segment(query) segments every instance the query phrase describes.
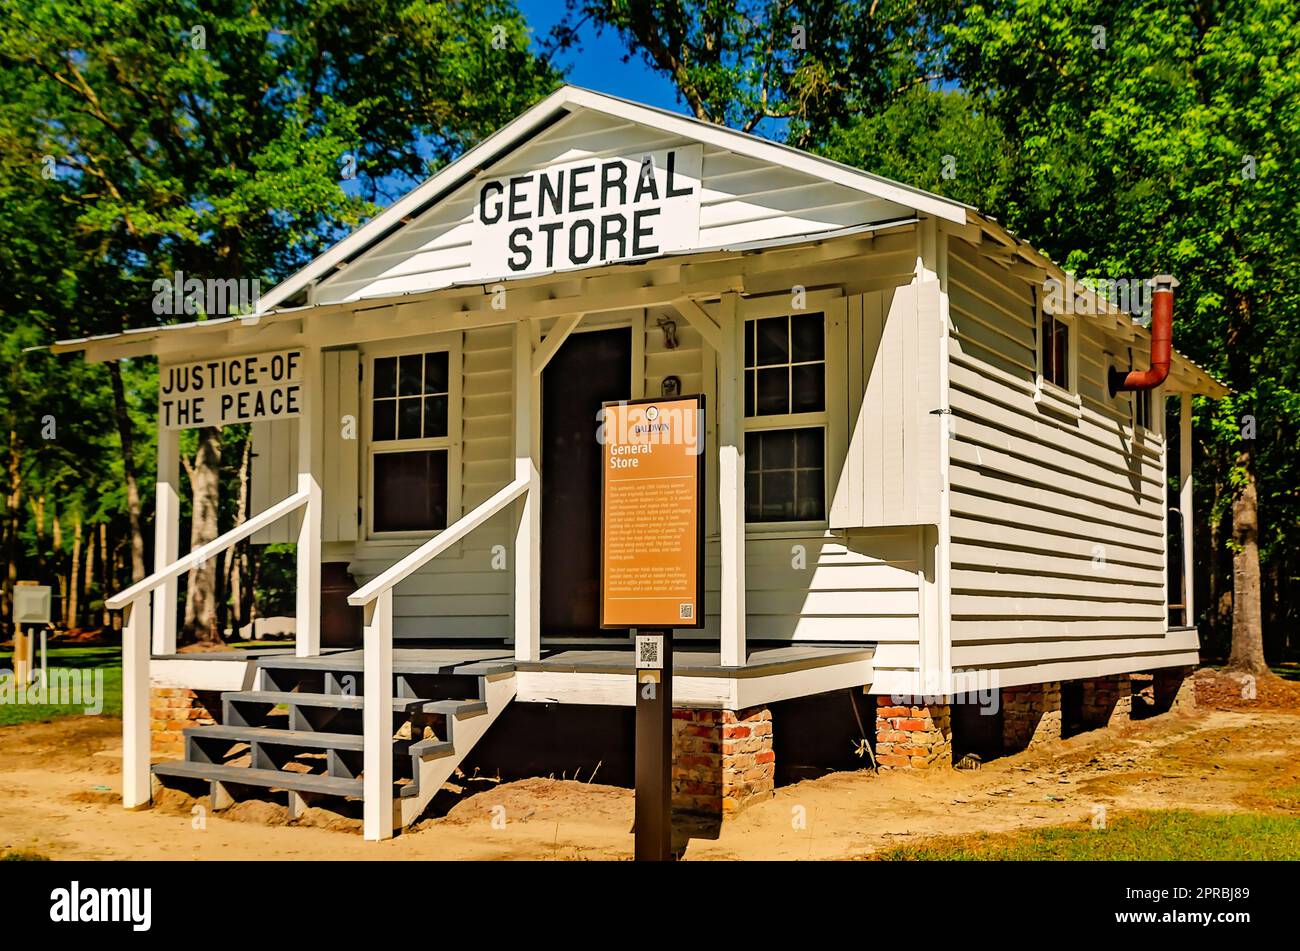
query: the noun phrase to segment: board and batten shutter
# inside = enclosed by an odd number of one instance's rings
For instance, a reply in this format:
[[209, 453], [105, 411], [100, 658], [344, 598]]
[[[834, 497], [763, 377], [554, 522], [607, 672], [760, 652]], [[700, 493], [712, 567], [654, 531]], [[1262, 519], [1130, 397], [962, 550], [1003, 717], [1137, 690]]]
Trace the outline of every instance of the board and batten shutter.
[[[322, 539], [326, 542], [354, 541], [358, 538], [359, 461], [360, 440], [358, 354], [354, 349], [322, 352], [324, 386], [323, 403], [324, 437], [322, 491], [323, 496]], [[250, 514], [256, 514], [297, 491], [298, 463], [298, 419], [256, 422], [252, 424], [253, 454], [250, 494]], [[296, 513], [253, 535], [255, 545], [296, 541], [301, 516]], [[353, 437], [345, 439], [345, 431]]]
[[938, 523], [940, 502], [940, 441], [944, 419], [933, 411], [941, 406], [939, 362], [941, 358], [941, 324], [938, 281], [900, 286], [846, 298], [848, 333], [847, 388], [847, 453], [834, 488], [828, 523], [833, 530]]

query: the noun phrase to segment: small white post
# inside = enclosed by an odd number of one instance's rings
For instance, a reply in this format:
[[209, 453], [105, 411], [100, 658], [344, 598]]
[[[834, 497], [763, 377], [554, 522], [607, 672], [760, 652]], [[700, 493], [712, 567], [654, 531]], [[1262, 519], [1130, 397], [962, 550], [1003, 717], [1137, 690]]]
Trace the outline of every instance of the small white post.
[[320, 480], [323, 467], [323, 363], [319, 349], [305, 347], [301, 352], [304, 363], [300, 393], [301, 405], [298, 432], [298, 492], [307, 491], [310, 497], [301, 510], [301, 523], [297, 540], [296, 653], [298, 657], [312, 657], [320, 654], [321, 595], [322, 495]]
[[518, 502], [514, 570], [515, 600], [514, 612], [516, 660], [535, 661], [540, 658], [540, 483], [533, 437], [539, 405], [540, 378], [532, 373], [532, 343], [527, 319], [516, 323], [514, 380], [515, 386], [514, 408], [515, 480], [527, 480], [529, 488]]
[[1180, 428], [1179, 432], [1180, 466], [1179, 507], [1183, 536], [1184, 622], [1187, 627], [1195, 624], [1194, 601], [1193, 497], [1192, 454], [1192, 393], [1185, 392], [1180, 395]]
[[393, 769], [392, 589], [384, 590], [364, 607], [363, 662], [363, 792], [364, 839], [374, 841], [392, 838], [394, 827]]
[[737, 294], [729, 293], [722, 296], [720, 312], [722, 346], [718, 355], [719, 518], [721, 557], [720, 625], [721, 665], [725, 667], [744, 667], [746, 662], [745, 517], [744, 479], [743, 318], [739, 311]]
[[[160, 571], [177, 560], [179, 556], [179, 515], [180, 511], [179, 478], [179, 430], [166, 429], [159, 425], [157, 441], [154, 571]], [[160, 655], [176, 654], [177, 638], [177, 578], [172, 578], [156, 588], [153, 594], [153, 653]]]
[[128, 604], [124, 610], [123, 627], [123, 750], [122, 757], [123, 805], [130, 810], [146, 804], [151, 800], [150, 766], [151, 762], [149, 697], [150, 631], [149, 596], [145, 595]]

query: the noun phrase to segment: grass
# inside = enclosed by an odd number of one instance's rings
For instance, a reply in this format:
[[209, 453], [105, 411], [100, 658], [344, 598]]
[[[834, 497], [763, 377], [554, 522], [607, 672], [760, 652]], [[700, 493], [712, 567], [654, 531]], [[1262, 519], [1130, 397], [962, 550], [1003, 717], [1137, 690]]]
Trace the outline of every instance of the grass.
[[1300, 817], [1259, 813], [1207, 814], [1178, 810], [1139, 811], [1115, 818], [1104, 830], [1083, 826], [1052, 827], [1013, 833], [944, 837], [911, 845], [894, 847], [874, 857], [888, 861], [1033, 861], [1056, 860], [1095, 861], [1149, 860], [1300, 860]]
[[[51, 670], [103, 670], [102, 713], [120, 717], [122, 706], [121, 652], [118, 646], [103, 647], [61, 647], [48, 649], [48, 659]], [[0, 726], [11, 726], [25, 723], [46, 721], [59, 717], [85, 714], [85, 705], [35, 704], [10, 702], [8, 695], [0, 698]], [[11, 651], [0, 652], [0, 669], [13, 671], [13, 659]]]
[[43, 862], [50, 861], [48, 857], [35, 852], [25, 851], [9, 851], [0, 855], [0, 862], [21, 861], [34, 861]]

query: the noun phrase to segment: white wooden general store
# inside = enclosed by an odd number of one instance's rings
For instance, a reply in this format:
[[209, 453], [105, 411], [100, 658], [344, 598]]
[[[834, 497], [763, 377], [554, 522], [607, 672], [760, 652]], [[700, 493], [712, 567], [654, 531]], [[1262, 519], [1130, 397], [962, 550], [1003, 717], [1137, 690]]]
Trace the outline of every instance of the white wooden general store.
[[[131, 807], [150, 799], [148, 686], [232, 691], [222, 722], [161, 773], [210, 781], [218, 798], [244, 783], [268, 786], [292, 741], [329, 751], [327, 775], [286, 782], [291, 808], [317, 795], [364, 798], [367, 835], [379, 838], [410, 822], [508, 704], [631, 705], [633, 693], [628, 635], [597, 628], [595, 411], [602, 401], [679, 393], [707, 396], [707, 626], [678, 634], [678, 705], [739, 711], [831, 691], [947, 698], [974, 683], [1010, 687], [1188, 666], [1199, 657], [1187, 576], [1193, 553], [1178, 512], [1191, 512], [1189, 395], [1221, 396], [1223, 387], [1176, 352], [1166, 381], [1151, 393], [1108, 392], [1107, 370], [1147, 367], [1149, 331], [1102, 300], [1087, 314], [1051, 313], [1042, 288], [1063, 272], [992, 219], [956, 202], [748, 135], [574, 87], [562, 87], [264, 296], [257, 313], [58, 344], [96, 361], [157, 356], [164, 378], [191, 363], [188, 397], [207, 395], [204, 421], [257, 418], [254, 502], [250, 521], [197, 554], [207, 558], [244, 537], [299, 543], [295, 656], [261, 661], [176, 657], [176, 586], [195, 559], [178, 548], [178, 428], [159, 428], [155, 574], [111, 602], [127, 609], [124, 798]], [[322, 572], [355, 579], [349, 602], [364, 609], [364, 642], [346, 651], [321, 642], [338, 602], [322, 610]], [[393, 714], [441, 717], [441, 732], [400, 750], [397, 779], [411, 755], [410, 783], [395, 783]], [[1181, 401], [1181, 460], [1167, 453], [1165, 400]], [[204, 738], [249, 745], [251, 767], [226, 765]], [[477, 692], [448, 698], [439, 677], [473, 679]], [[292, 737], [275, 733], [263, 716], [286, 705]]]

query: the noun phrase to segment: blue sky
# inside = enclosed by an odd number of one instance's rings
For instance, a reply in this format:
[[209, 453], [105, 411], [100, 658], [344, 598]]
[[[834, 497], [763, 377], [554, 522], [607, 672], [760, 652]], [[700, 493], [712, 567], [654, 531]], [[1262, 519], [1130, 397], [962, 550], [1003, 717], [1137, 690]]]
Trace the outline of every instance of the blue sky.
[[[624, 63], [625, 49], [617, 34], [611, 30], [604, 30], [599, 34], [588, 25], [581, 33], [583, 51], [576, 55], [571, 51], [556, 62], [558, 68], [567, 69], [566, 80], [576, 85], [686, 114], [685, 104], [679, 102], [671, 83], [645, 66], [640, 56], [634, 56]], [[564, 0], [518, 0], [518, 5], [533, 31], [535, 47], [537, 38], [545, 36], [555, 24], [563, 19], [565, 8]]]

